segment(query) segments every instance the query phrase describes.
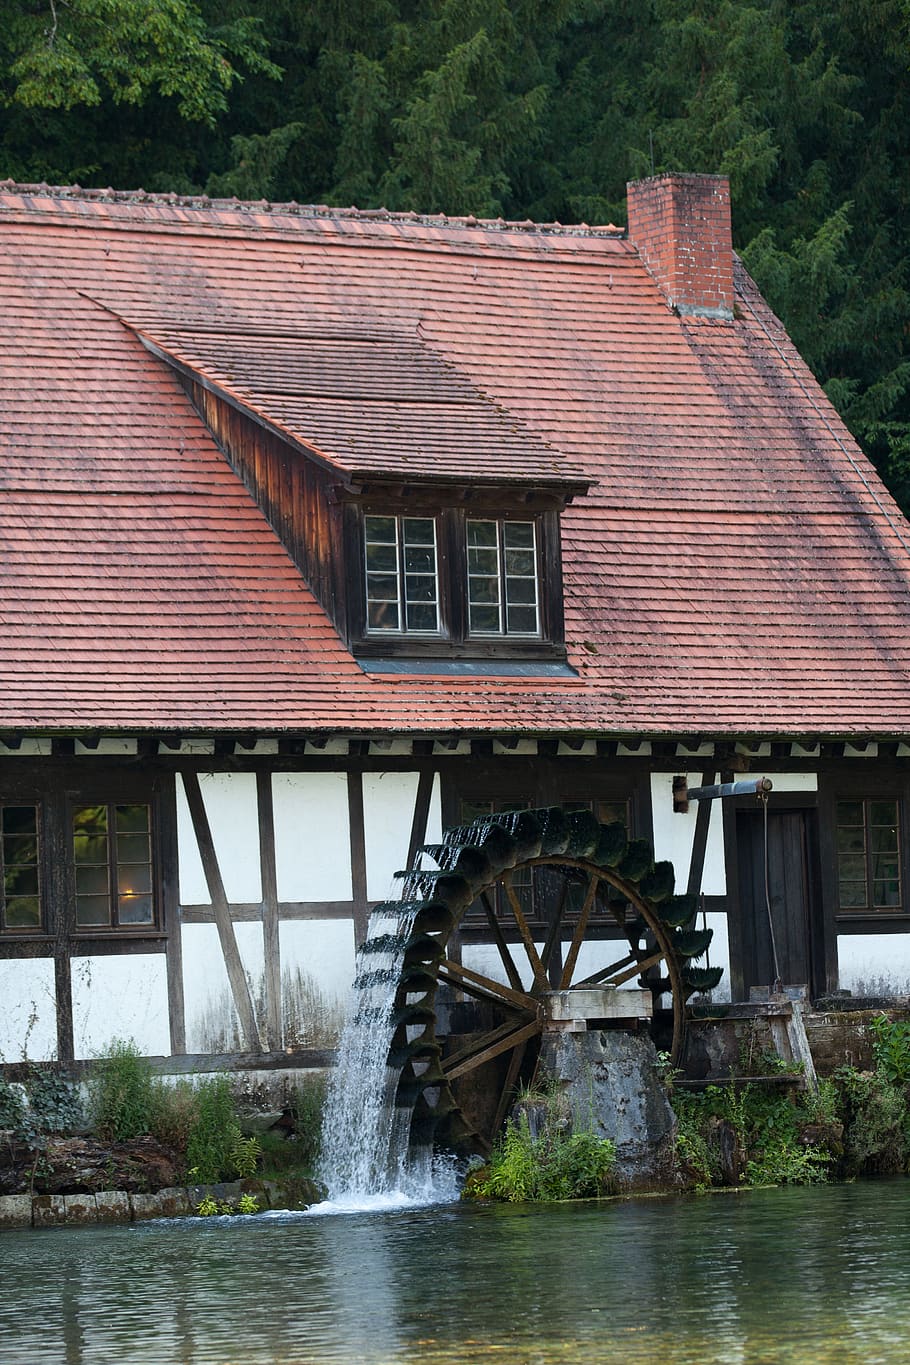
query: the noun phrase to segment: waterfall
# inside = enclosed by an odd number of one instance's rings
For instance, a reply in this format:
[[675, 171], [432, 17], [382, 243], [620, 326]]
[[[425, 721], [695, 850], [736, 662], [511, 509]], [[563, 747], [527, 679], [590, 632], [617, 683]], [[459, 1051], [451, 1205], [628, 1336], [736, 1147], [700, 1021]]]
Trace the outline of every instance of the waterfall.
[[394, 1106], [399, 1070], [387, 1065], [394, 1029], [393, 1007], [407, 942], [419, 907], [413, 902], [387, 902], [372, 913], [367, 938], [359, 951], [352, 997], [327, 1097], [323, 1123], [319, 1177], [328, 1189], [328, 1201], [313, 1212], [403, 1204], [436, 1202], [457, 1197], [457, 1185], [452, 1164], [435, 1161], [430, 1151], [409, 1152], [410, 1111]]

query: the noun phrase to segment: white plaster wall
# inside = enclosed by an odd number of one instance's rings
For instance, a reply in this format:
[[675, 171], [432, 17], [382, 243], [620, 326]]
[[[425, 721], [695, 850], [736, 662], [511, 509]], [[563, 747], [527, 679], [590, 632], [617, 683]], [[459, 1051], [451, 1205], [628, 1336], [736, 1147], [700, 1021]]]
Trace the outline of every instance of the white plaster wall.
[[405, 869], [418, 784], [418, 774], [414, 772], [388, 772], [363, 774], [364, 823], [367, 875], [367, 898], [374, 901], [397, 898], [398, 889], [393, 880], [395, 871]]
[[71, 968], [75, 1054], [78, 1059], [104, 1055], [112, 1039], [132, 1040], [144, 1055], [170, 1055], [170, 1049], [166, 962], [164, 953], [77, 957], [72, 959]]
[[856, 994], [910, 994], [910, 934], [839, 934], [837, 941], [839, 986]]
[[347, 777], [345, 773], [279, 773], [272, 777], [278, 900], [302, 902], [323, 901], [350, 901], [352, 897], [352, 880]]
[[31, 958], [27, 959], [0, 961], [0, 1061], [7, 1063], [29, 1060], [40, 1061], [56, 1059], [57, 1051], [55, 976], [53, 959]]
[[[238, 1022], [217, 929], [214, 924], [185, 924], [182, 929], [182, 953], [187, 1052], [218, 1052], [242, 1049]], [[261, 922], [246, 922], [233, 925], [241, 960], [264, 1037], [261, 1002], [264, 967], [264, 942]]]
[[795, 792], [813, 792], [818, 790], [818, 778], [815, 772], [789, 773], [777, 773], [762, 769], [761, 772], [756, 771], [755, 776], [765, 776], [771, 779], [774, 793]]
[[[262, 899], [256, 779], [253, 773], [204, 773], [199, 775], [199, 782], [226, 895], [229, 902], [256, 903]], [[182, 779], [178, 774], [177, 787], [178, 842], [180, 900], [183, 905], [211, 904], [183, 787]]]
[[305, 921], [282, 921], [279, 927], [282, 989], [282, 1011], [285, 1042], [308, 1046], [330, 1046], [338, 1040], [343, 1023], [355, 970], [354, 924], [352, 920], [309, 920]]
[[[674, 812], [672, 793], [673, 773], [652, 773], [651, 778], [651, 801], [655, 860], [670, 860], [675, 868], [677, 892], [684, 892], [687, 883], [696, 823], [698, 803], [693, 802], [686, 814]], [[701, 890], [707, 895], [726, 895], [726, 885], [723, 834], [723, 816], [721, 802], [712, 802]], [[689, 786], [701, 786], [702, 774], [688, 773]]]

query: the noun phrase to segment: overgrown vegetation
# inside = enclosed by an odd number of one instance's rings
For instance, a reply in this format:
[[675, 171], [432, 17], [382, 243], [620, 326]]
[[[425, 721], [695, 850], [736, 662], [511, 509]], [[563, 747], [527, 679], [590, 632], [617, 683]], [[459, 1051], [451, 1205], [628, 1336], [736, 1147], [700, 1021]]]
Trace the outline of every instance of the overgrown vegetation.
[[[572, 1130], [567, 1110], [558, 1089], [554, 1089], [532, 1096], [526, 1096], [520, 1104], [518, 1117], [509, 1121], [502, 1137], [495, 1146], [488, 1165], [470, 1175], [465, 1187], [465, 1197], [487, 1198], [515, 1202], [560, 1200], [595, 1197], [609, 1192], [615, 1160], [615, 1146], [612, 1141], [599, 1137], [591, 1130]], [[536, 1121], [532, 1130], [531, 1113]]]
[[[910, 1173], [910, 1022], [891, 1020], [883, 1015], [872, 1021], [875, 1070], [865, 1072], [845, 1065], [819, 1084], [818, 1093], [794, 1098], [769, 1093], [754, 1084], [710, 1087], [698, 1096], [676, 1091], [671, 1099], [679, 1120], [678, 1153], [682, 1174], [697, 1190], [725, 1184], [816, 1183], [832, 1178]], [[770, 1071], [769, 1059], [762, 1056], [759, 1070]]]

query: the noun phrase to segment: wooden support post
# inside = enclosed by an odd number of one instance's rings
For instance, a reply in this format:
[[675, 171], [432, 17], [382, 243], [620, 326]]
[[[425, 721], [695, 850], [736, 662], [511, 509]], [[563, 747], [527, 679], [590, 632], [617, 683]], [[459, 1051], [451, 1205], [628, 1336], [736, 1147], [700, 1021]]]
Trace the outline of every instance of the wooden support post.
[[246, 1049], [256, 1053], [261, 1052], [261, 1044], [250, 992], [239, 951], [232, 921], [198, 778], [195, 772], [185, 772], [183, 776], [184, 788], [208, 888], [225, 963], [226, 970]]
[[278, 898], [271, 773], [260, 771], [257, 775], [257, 794], [262, 900], [264, 960], [264, 979], [267, 1043], [270, 1050], [278, 1050], [282, 1045], [281, 977]]

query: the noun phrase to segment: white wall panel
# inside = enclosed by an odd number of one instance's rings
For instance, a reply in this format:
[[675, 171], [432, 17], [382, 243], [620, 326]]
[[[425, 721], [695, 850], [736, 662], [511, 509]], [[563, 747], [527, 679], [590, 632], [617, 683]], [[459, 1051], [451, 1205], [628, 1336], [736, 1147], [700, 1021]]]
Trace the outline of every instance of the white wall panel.
[[[674, 812], [672, 796], [673, 774], [654, 772], [651, 776], [652, 815], [655, 859], [672, 861], [675, 869], [677, 892], [685, 892], [695, 832], [698, 803], [692, 802], [686, 814]], [[726, 889], [723, 832], [723, 814], [720, 800], [712, 803], [701, 891], [707, 895], [725, 895]], [[689, 786], [701, 786], [702, 774], [688, 773]]]
[[393, 879], [395, 871], [405, 869], [418, 783], [418, 774], [413, 772], [364, 773], [363, 786], [368, 899], [378, 901], [397, 897], [398, 891]]
[[55, 981], [54, 960], [49, 958], [31, 958], [0, 961], [0, 1062], [11, 1063], [27, 1060], [56, 1060], [57, 1044]]
[[254, 773], [220, 773], [216, 774], [200, 774], [199, 781], [228, 902], [258, 903], [262, 897], [256, 778]]
[[355, 971], [354, 925], [352, 920], [312, 920], [308, 921], [284, 921], [279, 925], [282, 987], [282, 1025], [286, 1044], [320, 1047], [334, 1045], [339, 1037]]
[[345, 773], [278, 773], [272, 777], [278, 900], [296, 902], [352, 900], [352, 881], [347, 777]]
[[839, 986], [856, 994], [883, 995], [910, 994], [910, 934], [870, 934], [866, 935], [840, 934], [837, 941]]
[[72, 959], [71, 966], [75, 1054], [78, 1059], [104, 1055], [112, 1039], [132, 1040], [144, 1055], [168, 1055], [170, 1050], [168, 1004], [165, 955], [160, 953], [76, 957]]
[[185, 794], [182, 776], [178, 774], [176, 778], [176, 790], [179, 890], [179, 900], [182, 905], [207, 905], [211, 904], [197, 842]]
[[771, 779], [774, 793], [801, 792], [814, 792], [818, 790], [818, 776], [815, 772], [789, 773], [777, 773], [763, 769], [759, 772], [756, 768], [754, 776], [765, 776]]
[[[214, 924], [189, 924], [182, 927], [182, 952], [187, 1051], [205, 1053], [244, 1050], [217, 929]], [[234, 931], [244, 971], [247, 978], [263, 1039], [265, 1035], [263, 1016], [264, 941], [261, 922], [234, 923]]]

